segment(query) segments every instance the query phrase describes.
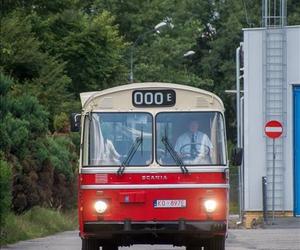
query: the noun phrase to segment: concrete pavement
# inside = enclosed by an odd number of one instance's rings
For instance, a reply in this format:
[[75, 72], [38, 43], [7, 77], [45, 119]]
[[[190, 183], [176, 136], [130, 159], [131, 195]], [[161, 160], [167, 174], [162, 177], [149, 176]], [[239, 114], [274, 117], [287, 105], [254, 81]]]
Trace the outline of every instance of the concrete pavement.
[[[246, 250], [250, 249], [267, 250], [300, 250], [300, 228], [285, 228], [283, 229], [256, 229], [252, 230], [236, 229], [229, 231], [229, 237], [226, 242], [226, 250]], [[81, 250], [81, 242], [77, 231], [69, 231], [47, 237], [24, 241], [1, 248], [1, 250]], [[184, 250], [186, 247], [174, 247], [167, 245], [136, 245], [129, 247], [118, 248], [122, 250]]]

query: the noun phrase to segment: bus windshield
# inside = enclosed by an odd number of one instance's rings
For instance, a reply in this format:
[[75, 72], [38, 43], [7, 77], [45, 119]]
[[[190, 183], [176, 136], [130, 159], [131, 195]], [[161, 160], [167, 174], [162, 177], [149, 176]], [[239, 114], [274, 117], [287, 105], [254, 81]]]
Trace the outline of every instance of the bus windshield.
[[132, 112], [130, 113], [92, 113], [90, 116], [86, 115], [85, 130], [84, 150], [83, 159], [83, 165], [88, 166], [118, 166], [122, 165], [131, 166], [146, 166], [152, 163], [152, 115], [145, 113]]
[[224, 120], [220, 112], [163, 112], [156, 115], [156, 157], [159, 164], [163, 166], [183, 164], [189, 166], [198, 165], [226, 165], [226, 153]]

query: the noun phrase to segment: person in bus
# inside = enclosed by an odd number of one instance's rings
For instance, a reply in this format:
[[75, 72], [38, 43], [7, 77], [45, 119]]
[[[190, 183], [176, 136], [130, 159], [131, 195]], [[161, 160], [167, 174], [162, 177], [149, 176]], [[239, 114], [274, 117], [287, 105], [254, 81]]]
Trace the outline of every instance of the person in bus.
[[111, 139], [109, 139], [109, 132], [104, 129], [102, 131], [102, 140], [103, 140], [100, 147], [101, 147], [100, 153], [100, 157], [102, 161], [102, 164], [113, 165], [119, 165], [121, 164], [120, 159], [121, 156], [117, 151]]
[[191, 120], [188, 125], [188, 131], [179, 136], [177, 140], [174, 148], [177, 153], [179, 157], [181, 157], [184, 163], [189, 164], [211, 164], [213, 146], [211, 141], [207, 135], [199, 130], [199, 122], [196, 120]]
[[90, 141], [90, 164], [93, 165], [120, 165], [121, 163], [120, 159], [120, 155], [117, 151], [114, 145], [112, 140], [109, 139], [109, 132], [107, 128], [102, 128], [98, 126], [96, 118], [93, 117], [91, 125], [91, 131], [93, 131], [93, 136], [91, 136]]

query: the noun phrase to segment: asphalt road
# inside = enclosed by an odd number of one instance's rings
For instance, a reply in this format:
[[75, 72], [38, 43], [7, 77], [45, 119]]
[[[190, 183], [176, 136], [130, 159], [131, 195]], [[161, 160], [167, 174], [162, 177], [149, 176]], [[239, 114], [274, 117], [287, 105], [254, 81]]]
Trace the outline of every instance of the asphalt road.
[[[229, 237], [226, 242], [226, 250], [246, 250], [250, 249], [269, 250], [300, 250], [300, 228], [291, 228], [287, 229], [266, 229], [244, 230], [230, 230]], [[77, 231], [69, 231], [43, 238], [19, 242], [19, 243], [11, 245], [1, 248], [1, 250], [80, 250], [81, 241]], [[136, 245], [131, 247], [123, 247], [118, 249], [123, 250], [185, 250], [184, 246], [175, 248], [171, 246], [161, 245]]]

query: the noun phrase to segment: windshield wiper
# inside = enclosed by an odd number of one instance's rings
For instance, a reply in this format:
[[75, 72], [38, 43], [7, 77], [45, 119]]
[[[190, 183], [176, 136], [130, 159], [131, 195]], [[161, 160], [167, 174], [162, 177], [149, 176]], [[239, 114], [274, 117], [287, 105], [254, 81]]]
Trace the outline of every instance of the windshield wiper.
[[161, 140], [162, 142], [165, 146], [168, 151], [173, 159], [176, 163], [176, 164], [180, 166], [181, 171], [186, 174], [189, 172], [185, 165], [184, 164], [181, 158], [180, 158], [175, 150], [169, 142], [168, 138], [167, 136], [163, 136]]
[[142, 144], [143, 140], [143, 136], [141, 134], [141, 137], [137, 137], [136, 139], [131, 146], [128, 153], [126, 158], [123, 161], [117, 172], [118, 175], [122, 175], [126, 167], [127, 166], [128, 166], [134, 155], [141, 144]]

